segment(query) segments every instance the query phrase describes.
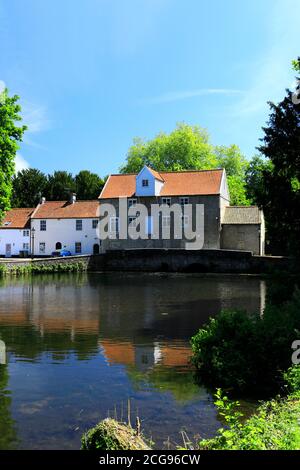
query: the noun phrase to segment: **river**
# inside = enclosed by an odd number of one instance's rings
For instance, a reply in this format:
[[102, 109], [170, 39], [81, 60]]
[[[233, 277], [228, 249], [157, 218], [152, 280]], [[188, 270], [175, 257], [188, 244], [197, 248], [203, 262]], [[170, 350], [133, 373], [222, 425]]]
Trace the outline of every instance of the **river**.
[[223, 308], [240, 308], [249, 312], [262, 311], [265, 303], [266, 287], [264, 280], [250, 276], [151, 274], [92, 274], [33, 275], [19, 278], [8, 277], [0, 279], [0, 339], [2, 347], [0, 370], [0, 449], [79, 449], [81, 434], [106, 416], [127, 420], [129, 400], [132, 425], [139, 415], [145, 435], [154, 441], [156, 448], [172, 448], [182, 444], [181, 429], [192, 439], [212, 437], [220, 425], [210, 392], [194, 383], [192, 369], [189, 363], [190, 353], [189, 339], [210, 317], [215, 315]]

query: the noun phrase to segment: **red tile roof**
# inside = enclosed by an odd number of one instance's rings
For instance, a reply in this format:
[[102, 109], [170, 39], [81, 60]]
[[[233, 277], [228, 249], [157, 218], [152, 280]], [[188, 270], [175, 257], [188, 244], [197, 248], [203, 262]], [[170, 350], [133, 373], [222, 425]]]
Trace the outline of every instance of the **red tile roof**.
[[1, 229], [18, 229], [29, 228], [29, 224], [30, 216], [33, 212], [35, 208], [15, 208], [17, 209], [12, 209], [6, 213], [6, 214], [0, 226]]
[[75, 218], [98, 218], [99, 200], [92, 200], [90, 201], [77, 201], [73, 204], [67, 201], [47, 201], [37, 207], [32, 216], [33, 219], [52, 219]]
[[164, 182], [164, 180], [160, 173], [159, 173], [151, 168], [147, 166], [147, 168], [155, 178], [162, 182]]
[[[213, 170], [190, 171], [170, 172], [161, 172], [159, 174], [164, 181], [160, 196], [172, 196], [207, 195], [215, 195], [220, 194], [220, 189], [223, 171], [222, 169], [217, 169]], [[132, 197], [135, 195], [136, 185], [136, 174], [120, 174], [116, 175], [110, 175], [98, 199], [103, 199], [125, 197]]]

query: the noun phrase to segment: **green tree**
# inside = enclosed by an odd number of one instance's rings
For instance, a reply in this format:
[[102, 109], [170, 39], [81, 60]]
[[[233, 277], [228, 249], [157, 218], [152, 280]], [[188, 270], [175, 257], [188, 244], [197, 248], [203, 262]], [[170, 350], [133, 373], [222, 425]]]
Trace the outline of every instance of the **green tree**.
[[76, 192], [76, 183], [74, 178], [72, 174], [65, 171], [55, 171], [52, 175], [48, 175], [48, 182], [47, 187], [45, 193], [46, 198], [50, 200], [66, 200], [71, 192]]
[[246, 190], [247, 196], [251, 204], [256, 204], [260, 206], [264, 206], [265, 202], [266, 195], [265, 178], [272, 173], [273, 169], [273, 165], [271, 161], [265, 158], [261, 155], [255, 155], [250, 162], [246, 170], [245, 177]]
[[21, 121], [22, 119], [20, 115], [21, 108], [18, 103], [19, 97], [16, 95], [10, 97], [6, 88], [0, 95], [0, 218], [10, 207], [12, 191], [12, 180], [15, 170], [15, 157], [24, 133], [26, 129], [26, 126], [17, 126], [15, 121]]
[[48, 183], [46, 175], [37, 169], [32, 169], [31, 168], [22, 170], [15, 175], [12, 180], [13, 185], [12, 204], [13, 207], [35, 207], [39, 201], [40, 197], [44, 195]]
[[[300, 201], [300, 105], [293, 98], [293, 93], [288, 90], [285, 98], [277, 105], [270, 103], [271, 112], [267, 127], [263, 128], [265, 136], [261, 139], [262, 145], [257, 149], [272, 163], [272, 171], [262, 171], [262, 184], [264, 188], [261, 204], [265, 212], [269, 235], [274, 242], [274, 253], [282, 254], [287, 253], [299, 255], [300, 223], [299, 211]], [[262, 196], [258, 194], [257, 199]]]
[[241, 152], [238, 146], [233, 144], [229, 146], [216, 146], [214, 150], [217, 160], [217, 166], [221, 168], [225, 168], [227, 176], [229, 190], [231, 198], [231, 205], [249, 205], [249, 201], [246, 194], [245, 177], [249, 163], [245, 156]]
[[292, 65], [294, 70], [298, 72], [300, 72], [300, 57], [298, 57], [298, 59], [292, 61]]
[[144, 165], [148, 165], [158, 171], [176, 171], [188, 169], [207, 169], [216, 167], [217, 162], [213, 147], [209, 141], [209, 137], [207, 131], [198, 126], [191, 126], [180, 122], [170, 134], [160, 133], [151, 140], [147, 141], [140, 138], [135, 138], [133, 144], [129, 149], [125, 164], [120, 168], [121, 173], [136, 173], [140, 171]]
[[210, 143], [207, 131], [198, 126], [191, 126], [184, 123], [179, 123], [175, 129], [170, 134], [160, 133], [154, 139], [147, 141], [136, 137], [133, 144], [129, 149], [127, 156], [125, 165], [120, 168], [121, 173], [138, 173], [145, 164], [157, 170], [162, 171], [199, 170], [216, 168], [220, 167], [225, 168], [228, 176], [228, 182], [231, 198], [231, 204], [242, 205], [247, 205], [248, 201], [246, 196], [244, 179], [247, 166], [247, 160], [242, 154], [238, 146], [232, 145], [227, 147], [223, 146], [219, 146], [215, 147]]
[[75, 176], [76, 190], [77, 198], [80, 200], [88, 200], [97, 199], [103, 187], [104, 183], [102, 179], [98, 175], [87, 170], [82, 170]]

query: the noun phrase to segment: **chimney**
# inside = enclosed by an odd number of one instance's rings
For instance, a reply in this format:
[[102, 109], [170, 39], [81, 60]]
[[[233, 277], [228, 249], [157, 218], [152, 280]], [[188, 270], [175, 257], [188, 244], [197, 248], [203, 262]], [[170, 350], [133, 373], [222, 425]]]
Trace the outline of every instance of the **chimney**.
[[71, 193], [70, 196], [70, 203], [73, 204], [76, 202], [76, 195], [75, 193]]
[[44, 204], [46, 202], [46, 198], [45, 197], [41, 197], [40, 202], [40, 204]]

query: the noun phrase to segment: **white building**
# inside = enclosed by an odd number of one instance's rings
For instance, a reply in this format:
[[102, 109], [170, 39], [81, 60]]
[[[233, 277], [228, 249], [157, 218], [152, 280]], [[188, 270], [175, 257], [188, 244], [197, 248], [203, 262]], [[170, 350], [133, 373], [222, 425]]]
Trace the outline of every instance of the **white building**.
[[26, 256], [30, 251], [30, 217], [34, 210], [33, 208], [19, 208], [17, 209], [13, 209], [7, 212], [0, 226], [0, 257], [6, 257], [19, 256], [20, 252], [24, 251]]
[[100, 247], [100, 241], [97, 235], [97, 228], [99, 217], [99, 201], [76, 201], [76, 197], [72, 196], [70, 201], [46, 201], [44, 197], [31, 216], [31, 248], [34, 256], [51, 256], [53, 253], [63, 249], [70, 251], [72, 255], [99, 253]]

